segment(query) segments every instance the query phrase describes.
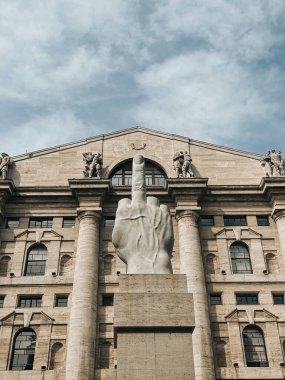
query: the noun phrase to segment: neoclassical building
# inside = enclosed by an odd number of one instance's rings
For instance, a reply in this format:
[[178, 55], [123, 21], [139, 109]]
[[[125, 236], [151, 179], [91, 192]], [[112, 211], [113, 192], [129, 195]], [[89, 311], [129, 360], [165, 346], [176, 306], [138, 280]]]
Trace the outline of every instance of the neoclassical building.
[[[0, 180], [0, 331], [0, 379], [11, 380], [95, 380], [112, 380], [125, 378], [117, 375], [120, 368], [116, 338], [114, 298], [118, 292], [120, 277], [126, 274], [126, 265], [117, 257], [111, 238], [118, 201], [131, 195], [132, 159], [137, 153], [145, 156], [147, 194], [156, 197], [170, 208], [174, 230], [174, 245], [172, 259], [173, 275], [184, 275], [187, 280], [187, 292], [192, 294], [195, 325], [192, 332], [193, 360], [188, 359], [188, 351], [179, 346], [164, 360], [168, 369], [175, 361], [185, 368], [176, 379], [208, 380], [221, 379], [285, 379], [285, 181], [283, 163], [279, 152], [272, 151], [264, 156], [193, 140], [182, 136], [135, 127], [51, 148], [12, 157], [8, 172], [3, 174]], [[124, 379], [164, 379], [154, 367], [149, 373], [139, 357], [128, 364], [135, 375]], [[162, 343], [157, 349], [163, 355], [165, 348]], [[187, 159], [191, 169], [182, 169]]]

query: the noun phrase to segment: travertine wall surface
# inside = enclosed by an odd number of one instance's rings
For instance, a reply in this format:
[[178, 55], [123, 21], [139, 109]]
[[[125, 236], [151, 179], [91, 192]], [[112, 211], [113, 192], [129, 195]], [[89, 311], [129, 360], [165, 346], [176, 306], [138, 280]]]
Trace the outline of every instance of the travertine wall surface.
[[[259, 156], [166, 134], [136, 128], [130, 130], [90, 139], [15, 158], [11, 177], [13, 181], [0, 181], [0, 209], [3, 213], [0, 231], [0, 293], [4, 298], [3, 308], [0, 308], [0, 379], [18, 380], [27, 379], [66, 379], [66, 352], [71, 349], [71, 357], [76, 354], [78, 347], [69, 346], [72, 294], [74, 283], [79, 277], [83, 282], [86, 265], [98, 266], [98, 271], [88, 278], [91, 286], [82, 291], [82, 301], [86, 306], [91, 300], [95, 318], [89, 317], [85, 330], [90, 327], [92, 338], [87, 351], [95, 362], [88, 375], [90, 380], [115, 380], [117, 371], [117, 352], [114, 339], [114, 307], [105, 303], [105, 297], [118, 292], [120, 275], [126, 272], [125, 264], [117, 257], [111, 241], [112, 227], [104, 220], [114, 216], [119, 199], [130, 196], [130, 187], [112, 188], [108, 181], [91, 180], [87, 183], [82, 174], [83, 167], [82, 152], [102, 152], [104, 180], [118, 164], [140, 153], [164, 169], [168, 178], [173, 178], [172, 157], [175, 152], [190, 149], [197, 178], [186, 180], [180, 179], [168, 181], [166, 187], [148, 188], [148, 194], [155, 196], [170, 207], [173, 220], [175, 238], [172, 261], [174, 273], [188, 275], [188, 288], [194, 294], [194, 308], [201, 328], [193, 347], [196, 380], [223, 379], [284, 379], [285, 345], [285, 305], [273, 303], [273, 294], [285, 294], [284, 226], [285, 184], [284, 178], [261, 179], [264, 175]], [[79, 207], [100, 213], [101, 219], [97, 225], [96, 262], [81, 256], [82, 264], [77, 266], [79, 273], [74, 277], [75, 264], [79, 254], [78, 241], [80, 222], [77, 218]], [[15, 333], [25, 327], [33, 328], [37, 335], [34, 371], [9, 371]], [[262, 368], [247, 367], [242, 336], [243, 328], [254, 324], [263, 332], [269, 366]], [[46, 245], [48, 252], [45, 276], [24, 276], [28, 250], [36, 243]], [[231, 244], [239, 241], [247, 244], [253, 273], [234, 273], [229, 252]], [[37, 308], [17, 308], [19, 295], [42, 295], [42, 306]], [[258, 305], [237, 305], [236, 292], [258, 293]], [[53, 217], [52, 228], [29, 228], [30, 217]], [[222, 218], [226, 215], [246, 215], [247, 225], [226, 227]], [[57, 294], [68, 294], [68, 306], [63, 308], [54, 307]], [[198, 218], [202, 215], [213, 215], [214, 226], [202, 227]], [[62, 228], [63, 217], [76, 217], [75, 228]], [[19, 218], [19, 227], [9, 229], [5, 227], [5, 218]], [[270, 226], [257, 226], [257, 215], [268, 215]], [[211, 305], [210, 301], [213, 294], [221, 294], [221, 305]], [[61, 347], [56, 358], [56, 368], [52, 369], [53, 347]], [[178, 215], [197, 215], [196, 219], [183, 221]], [[67, 180], [77, 178], [79, 182], [71, 186]], [[62, 267], [63, 257], [68, 257], [68, 265]], [[91, 297], [89, 289], [97, 289], [95, 297]], [[187, 362], [177, 354], [183, 366]], [[210, 342], [207, 347], [203, 346], [202, 342]], [[185, 342], [181, 342], [182, 353]], [[8, 265], [4, 264], [8, 257]]]

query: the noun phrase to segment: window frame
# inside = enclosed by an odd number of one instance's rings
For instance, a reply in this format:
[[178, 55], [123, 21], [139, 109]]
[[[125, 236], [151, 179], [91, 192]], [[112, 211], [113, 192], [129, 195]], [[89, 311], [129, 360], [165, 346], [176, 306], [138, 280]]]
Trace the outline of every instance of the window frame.
[[[201, 215], [199, 219], [199, 223], [201, 227], [214, 227], [215, 225], [214, 216], [212, 215]], [[207, 221], [205, 224], [205, 220], [206, 222], [207, 220], [211, 220], [211, 223], [207, 223]]]
[[[236, 304], [239, 305], [258, 305], [259, 303], [259, 293], [257, 292], [236, 292], [235, 294], [236, 300]], [[256, 302], [247, 302], [251, 299], [249, 298], [253, 298], [256, 297]], [[241, 300], [243, 298], [247, 301], [245, 302], [238, 302], [238, 298], [239, 296]]]
[[[6, 218], [5, 225], [5, 229], [10, 229], [19, 228], [20, 220], [20, 218], [8, 218], [10, 217]], [[12, 226], [9, 225], [9, 222], [17, 222], [16, 225]]]
[[[74, 217], [63, 217], [62, 224], [62, 228], [74, 228], [76, 223], [76, 218]], [[66, 223], [67, 221], [71, 221], [73, 223], [68, 224], [70, 223]]]
[[[223, 218], [224, 225], [225, 227], [238, 226], [246, 226], [248, 225], [247, 220], [247, 216], [245, 215], [224, 215]], [[234, 220], [238, 220], [241, 219], [244, 218], [244, 223], [242, 222], [237, 222], [233, 223], [229, 222], [230, 219]], [[228, 222], [225, 221], [228, 220]]]
[[[118, 186], [131, 186], [132, 180], [132, 160], [127, 160], [122, 162], [114, 168], [111, 172], [109, 177], [111, 180], [111, 185], [115, 187]], [[160, 167], [157, 163], [147, 159], [145, 161], [145, 174], [146, 186], [164, 186], [166, 182], [167, 175], [163, 168]], [[119, 180], [113, 180], [113, 178]]]
[[[269, 226], [270, 224], [269, 220], [269, 216], [267, 215], [256, 215], [256, 220], [257, 226], [264, 227]], [[264, 221], [266, 218], [266, 222], [265, 224], [261, 222], [262, 218], [263, 218]]]
[[7, 295], [0, 295], [0, 307], [1, 309], [4, 308], [5, 296]]
[[[64, 307], [68, 307], [69, 294], [55, 294], [54, 308], [55, 307], [61, 308]], [[59, 304], [59, 302], [57, 301], [61, 300], [59, 299], [66, 300], [66, 304]]]
[[[273, 305], [284, 305], [285, 301], [284, 296], [284, 291], [283, 293], [281, 292], [272, 292], [272, 295]], [[276, 297], [282, 297], [282, 302], [274, 302], [276, 301]]]
[[[114, 293], [103, 293], [105, 294], [101, 294], [101, 306], [106, 307], [110, 307], [114, 306]], [[107, 300], [111, 300], [110, 304], [107, 303], [109, 302], [104, 302]]]
[[[242, 340], [244, 352], [245, 366], [249, 368], [253, 368], [260, 367], [262, 368], [269, 367], [268, 354], [267, 356], [266, 344], [264, 336], [262, 329], [255, 325], [248, 325], [243, 329], [242, 334]], [[253, 341], [254, 338], [259, 344], [262, 338], [263, 344], [250, 345], [246, 345], [245, 336], [245, 331], [250, 331], [251, 330], [255, 330], [255, 333], [259, 333], [259, 334], [258, 338], [257, 336], [252, 339], [250, 337], [249, 340]], [[247, 347], [251, 347], [249, 348], [256, 347], [263, 347], [264, 349], [263, 351], [265, 359], [264, 361], [250, 360], [248, 360], [251, 354], [251, 353], [260, 354], [262, 350], [258, 350], [254, 351], [253, 349], [247, 349]], [[259, 365], [262, 363], [264, 365]], [[256, 364], [257, 365], [252, 365], [252, 364]]]
[[[220, 292], [216, 292], [214, 293], [210, 293], [210, 304], [211, 306], [222, 305], [222, 293]], [[219, 298], [219, 302], [212, 302], [216, 296], [217, 299], [218, 298]]]
[[[42, 299], [43, 295], [42, 294], [36, 295], [18, 295], [17, 300], [17, 308], [37, 308], [42, 307]], [[25, 302], [30, 301], [30, 305], [21, 306], [21, 301], [24, 301], [25, 299]], [[36, 303], [36, 304], [36, 305], [32, 305], [33, 301], [36, 301]], [[41, 301], [39, 303], [40, 304], [37, 304], [38, 303], [37, 301]]]
[[[12, 371], [16, 371], [33, 370], [34, 363], [36, 350], [37, 339], [37, 335], [35, 331], [33, 329], [29, 328], [24, 328], [19, 330], [18, 330], [14, 336], [9, 366], [9, 370]], [[22, 334], [27, 332], [31, 333], [31, 341], [33, 345], [33, 347], [21, 347], [21, 343], [19, 348], [15, 348], [18, 337]], [[13, 365], [14, 361], [15, 355], [22, 356], [28, 356], [27, 362], [26, 362], [25, 366], [28, 366], [28, 368], [19, 368], [24, 366], [24, 364], [15, 368]], [[29, 352], [29, 354], [25, 354], [15, 353], [18, 351], [22, 351]], [[29, 341], [24, 339], [19, 342], [22, 342]], [[25, 343], [22, 345], [25, 346]], [[28, 362], [31, 361], [30, 363]]]
[[[53, 217], [32, 217], [30, 218], [29, 219], [29, 227], [27, 228], [52, 228], [53, 224]], [[45, 224], [47, 225], [42, 225]], [[32, 225], [33, 224], [35, 225]]]
[[[241, 241], [236, 241], [230, 245], [229, 250], [230, 261], [231, 263], [232, 274], [252, 274], [253, 272], [251, 263], [251, 259], [249, 249], [247, 245]], [[241, 250], [231, 251], [233, 250], [231, 249], [235, 247], [242, 247], [246, 250], [243, 251]], [[242, 254], [245, 256], [245, 252], [248, 256], [248, 257], [234, 257], [232, 256]], [[242, 263], [246, 269], [238, 269], [239, 266], [242, 267]]]
[[[48, 255], [48, 251], [46, 246], [43, 244], [35, 244], [30, 247], [29, 248], [26, 255], [25, 263], [24, 276], [44, 276], [45, 274], [46, 264]], [[36, 252], [36, 247], [41, 247], [43, 248], [37, 251], [45, 251], [45, 255], [44, 253], [41, 255], [45, 256], [45, 260], [30, 260], [29, 257], [32, 251], [35, 250]], [[39, 265], [41, 269], [39, 272], [37, 272], [31, 273], [31, 270], [28, 270], [29, 267], [33, 267], [33, 264], [31, 263], [43, 263]], [[38, 264], [34, 264], [35, 266], [36, 268]], [[42, 271], [42, 267], [44, 265], [43, 269]]]

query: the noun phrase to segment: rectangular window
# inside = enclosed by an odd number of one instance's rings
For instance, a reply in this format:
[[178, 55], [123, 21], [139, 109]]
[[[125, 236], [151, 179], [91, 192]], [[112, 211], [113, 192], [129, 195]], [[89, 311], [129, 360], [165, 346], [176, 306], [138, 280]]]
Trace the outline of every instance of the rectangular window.
[[224, 226], [246, 226], [247, 224], [246, 216], [224, 216]]
[[29, 223], [29, 228], [51, 228], [53, 223], [53, 218], [30, 218]]
[[115, 216], [105, 216], [104, 225], [106, 227], [114, 227], [115, 220]]
[[236, 302], [238, 305], [243, 304], [258, 304], [258, 293], [237, 293], [236, 296]]
[[12, 229], [13, 228], [18, 228], [19, 226], [19, 218], [7, 218], [6, 223], [6, 228]]
[[269, 220], [268, 216], [256, 216], [257, 221], [257, 225], [260, 226], [269, 226]]
[[209, 227], [210, 226], [214, 226], [214, 220], [213, 216], [201, 216], [200, 219], [200, 225], [203, 226]]
[[222, 304], [221, 293], [213, 293], [211, 294], [210, 295], [210, 304], [213, 305], [220, 305]]
[[63, 222], [62, 227], [65, 228], [73, 228], [75, 225], [75, 218], [63, 218]]
[[41, 307], [42, 301], [42, 295], [33, 295], [31, 296], [19, 296], [18, 301], [18, 307], [21, 308], [37, 307]]
[[272, 294], [273, 298], [273, 302], [275, 305], [280, 304], [284, 304], [284, 294], [282, 293], [274, 293]]
[[55, 307], [67, 307], [68, 303], [68, 295], [56, 295], [55, 300]]
[[114, 296], [113, 294], [103, 294], [102, 297], [102, 306], [113, 306], [113, 302]]
[[5, 296], [4, 295], [0, 295], [0, 308], [3, 308], [4, 304], [4, 303]]

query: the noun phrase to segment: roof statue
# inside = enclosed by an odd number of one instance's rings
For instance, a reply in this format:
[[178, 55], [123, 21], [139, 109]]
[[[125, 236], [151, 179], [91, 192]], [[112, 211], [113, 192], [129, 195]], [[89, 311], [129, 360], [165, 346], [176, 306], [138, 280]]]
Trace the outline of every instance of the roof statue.
[[194, 174], [192, 170], [192, 166], [191, 164], [192, 160], [190, 154], [186, 151], [179, 151], [181, 152], [176, 152], [173, 157], [173, 166], [176, 173], [176, 177], [179, 178], [189, 178], [194, 177]]
[[145, 166], [145, 161], [143, 155], [137, 155], [133, 158], [132, 183], [132, 199], [125, 198], [120, 200], [117, 208], [115, 224], [112, 236], [112, 241], [116, 249], [118, 255], [127, 265], [127, 274], [168, 274], [172, 273], [171, 258], [174, 239], [172, 222], [169, 210], [166, 205], [160, 205], [159, 199], [152, 197], [146, 197]]
[[8, 176], [9, 167], [11, 164], [11, 160], [10, 156], [6, 153], [2, 153], [1, 155], [0, 153], [0, 178], [5, 180], [6, 178], [7, 180]]
[[269, 177], [273, 177], [284, 176], [285, 174], [285, 162], [283, 158], [282, 157], [281, 151], [277, 152], [274, 148], [273, 150], [269, 151], [262, 157], [261, 164], [264, 168], [266, 176]]
[[88, 178], [95, 177], [101, 180], [102, 174], [101, 176], [101, 171], [103, 163], [103, 161], [100, 153], [91, 154], [93, 153], [91, 152], [86, 152], [88, 153], [83, 153], [83, 160], [85, 163], [85, 165], [83, 173], [85, 177], [90, 177]]

